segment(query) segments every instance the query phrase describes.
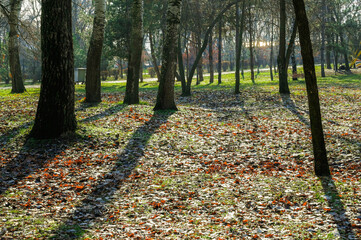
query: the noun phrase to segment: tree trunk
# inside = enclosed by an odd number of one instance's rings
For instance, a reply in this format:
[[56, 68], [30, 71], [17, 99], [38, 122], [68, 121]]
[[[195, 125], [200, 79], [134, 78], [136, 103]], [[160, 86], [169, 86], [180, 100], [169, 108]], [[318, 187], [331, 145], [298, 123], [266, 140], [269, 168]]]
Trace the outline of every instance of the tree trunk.
[[90, 42], [87, 58], [86, 81], [86, 102], [92, 103], [96, 103], [101, 102], [101, 89], [100, 68], [104, 37], [105, 19], [105, 0], [94, 0], [95, 10], [95, 15], [93, 25], [93, 30]]
[[291, 57], [292, 65], [292, 78], [295, 82], [296, 81], [298, 80], [297, 73], [297, 64], [295, 54], [295, 46], [293, 46], [292, 51]]
[[123, 103], [126, 104], [139, 104], [139, 88], [140, 68], [142, 52], [143, 40], [143, 0], [133, 0], [131, 15], [132, 21], [130, 41], [130, 53], [128, 67], [128, 71], [125, 95]]
[[149, 31], [149, 38], [150, 44], [151, 56], [153, 67], [155, 71], [157, 76], [158, 82], [160, 81], [160, 72], [158, 66], [158, 64], [156, 58], [154, 47], [153, 39], [153, 35], [151, 31]]
[[42, 78], [40, 96], [34, 125], [30, 134], [31, 137], [42, 139], [53, 138], [58, 137], [67, 132], [74, 132], [77, 126], [76, 121], [74, 107], [74, 65], [73, 46], [72, 29], [71, 6], [71, 0], [62, 0], [52, 1], [42, 0], [41, 31], [42, 68]]
[[164, 41], [162, 59], [162, 66], [161, 77], [158, 92], [156, 104], [153, 110], [177, 110], [174, 97], [174, 85], [176, 69], [177, 45], [179, 27], [180, 21], [182, 0], [169, 0], [168, 4], [166, 29]]
[[250, 59], [250, 63], [251, 79], [253, 84], [255, 84], [254, 64], [254, 58], [253, 41], [253, 34], [252, 23], [253, 25], [252, 16], [251, 5], [251, 1], [249, 1], [249, 43]]
[[278, 58], [279, 80], [279, 93], [284, 94], [289, 94], [290, 92], [288, 84], [287, 75], [287, 64], [285, 56], [286, 56], [286, 1], [284, 0], [280, 0], [280, 28], [279, 53]]
[[183, 54], [181, 44], [181, 37], [179, 33], [178, 42], [178, 60], [179, 72], [181, 84], [182, 89], [182, 93], [186, 91], [186, 85], [185, 72], [183, 60]]
[[222, 82], [222, 19], [220, 19], [219, 22], [219, 27], [218, 32], [219, 30], [218, 41], [218, 84], [221, 84]]
[[270, 70], [270, 76], [272, 82], [273, 80], [273, 67], [274, 51], [273, 43], [274, 41], [274, 20], [272, 16], [271, 31], [271, 43], [270, 60], [270, 66], [269, 64]]
[[321, 47], [320, 51], [321, 57], [321, 77], [325, 77], [325, 26], [326, 28], [325, 19], [326, 10], [325, 12], [326, 4], [325, 0], [322, 0], [321, 13]]
[[210, 83], [213, 83], [214, 81], [214, 69], [213, 52], [213, 33], [211, 32], [209, 36], [209, 41], [208, 45], [209, 53], [209, 65], [210, 79]]
[[[182, 96], [190, 96], [191, 94], [191, 85], [192, 81], [197, 65], [197, 64], [206, 48], [208, 44], [208, 40], [213, 28], [220, 20], [225, 12], [238, 2], [242, 1], [240, 0], [234, 0], [236, 1], [230, 3], [219, 12], [217, 16], [210, 25], [209, 25], [204, 37], [201, 49], [198, 53], [194, 62], [194, 63], [190, 69], [188, 67], [189, 71], [187, 73], [187, 82], [186, 91], [182, 92]], [[188, 50], [187, 52], [187, 60], [188, 58]], [[187, 64], [188, 65], [188, 61]]]
[[330, 174], [323, 132], [319, 98], [316, 75], [314, 64], [312, 45], [310, 37], [310, 32], [304, 2], [303, 0], [293, 0], [293, 3], [296, 15], [298, 25], [300, 42], [301, 46], [301, 52], [303, 60], [303, 64], [305, 76], [308, 99], [308, 103], [309, 107], [311, 128], [312, 138], [314, 157], [314, 164], [315, 174], [318, 176], [329, 176]]
[[334, 58], [334, 71], [337, 72], [338, 70], [338, 52], [336, 46], [338, 43], [338, 35], [336, 34], [335, 38], [335, 42], [333, 44], [334, 48], [333, 46]]
[[25, 89], [22, 76], [19, 53], [19, 35], [17, 31], [18, 24], [19, 20], [18, 20], [21, 8], [21, 0], [12, 0], [10, 3], [9, 26], [10, 26], [9, 37], [9, 43], [8, 47], [9, 53], [9, 61], [10, 69], [12, 84], [12, 88], [11, 93], [24, 93]]
[[340, 39], [341, 45], [343, 49], [343, 52], [345, 64], [345, 69], [346, 71], [350, 71], [350, 68], [348, 58], [348, 52], [346, 44], [344, 40], [343, 33], [344, 32], [340, 31]]
[[235, 74], [236, 76], [235, 93], [236, 94], [240, 93], [240, 74], [241, 62], [241, 58], [243, 39], [243, 30], [244, 26], [245, 10], [245, 1], [243, 1], [242, 8], [242, 12], [241, 23], [239, 24], [240, 17], [240, 13], [239, 8], [237, 3], [236, 8], [236, 69]]

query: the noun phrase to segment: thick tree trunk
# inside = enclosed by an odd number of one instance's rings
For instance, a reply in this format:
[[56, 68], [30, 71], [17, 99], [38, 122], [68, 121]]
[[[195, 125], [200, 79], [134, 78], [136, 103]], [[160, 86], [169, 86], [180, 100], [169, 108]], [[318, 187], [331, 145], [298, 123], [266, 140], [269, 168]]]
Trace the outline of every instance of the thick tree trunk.
[[151, 56], [153, 67], [155, 71], [157, 76], [158, 82], [160, 81], [160, 71], [158, 67], [157, 61], [154, 48], [153, 35], [151, 31], [149, 31], [149, 38], [150, 44]]
[[18, 20], [21, 8], [21, 0], [12, 0], [10, 4], [9, 24], [10, 28], [9, 35], [9, 43], [8, 47], [9, 53], [9, 61], [10, 69], [12, 84], [12, 88], [11, 93], [23, 93], [25, 90], [22, 74], [20, 62], [19, 51], [19, 35], [17, 31], [18, 24]]
[[218, 84], [221, 84], [222, 82], [222, 19], [219, 20], [218, 39]]
[[92, 103], [96, 103], [101, 102], [101, 89], [100, 68], [104, 37], [105, 19], [105, 0], [94, 0], [95, 10], [95, 15], [93, 25], [93, 30], [90, 42], [87, 58], [86, 81], [86, 102]]
[[128, 67], [128, 71], [125, 96], [123, 103], [126, 104], [139, 104], [139, 88], [140, 68], [142, 52], [143, 40], [143, 0], [133, 0], [131, 15], [132, 21], [130, 41], [130, 53]]
[[209, 36], [209, 41], [208, 45], [209, 53], [209, 65], [210, 79], [210, 83], [213, 83], [214, 81], [214, 69], [213, 52], [213, 33], [211, 32]]
[[301, 52], [303, 60], [303, 64], [305, 76], [309, 107], [311, 128], [312, 138], [314, 157], [314, 164], [315, 174], [318, 176], [329, 176], [330, 174], [323, 132], [319, 98], [316, 75], [314, 64], [312, 45], [310, 37], [310, 32], [304, 2], [303, 0], [293, 0], [293, 4], [295, 9], [299, 32], [299, 35], [301, 47]]
[[54, 1], [42, 0], [41, 33], [42, 67], [42, 80], [39, 101], [34, 125], [30, 134], [32, 137], [41, 139], [54, 138], [58, 137], [63, 134], [69, 132], [74, 132], [76, 128], [76, 121], [74, 109], [74, 67], [73, 46], [72, 29], [71, 6], [71, 0], [60, 0]]
[[166, 29], [163, 48], [162, 61], [162, 66], [161, 77], [158, 92], [156, 104], [153, 110], [178, 110], [175, 103], [174, 92], [174, 85], [176, 69], [177, 45], [178, 36], [181, 12], [182, 0], [168, 0], [167, 20]]

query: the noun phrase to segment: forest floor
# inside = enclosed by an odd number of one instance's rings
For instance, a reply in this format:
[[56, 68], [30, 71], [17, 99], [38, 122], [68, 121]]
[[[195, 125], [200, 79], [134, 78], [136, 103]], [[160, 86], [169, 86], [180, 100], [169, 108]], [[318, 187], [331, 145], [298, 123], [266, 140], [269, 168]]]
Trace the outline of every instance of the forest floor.
[[270, 82], [267, 75], [260, 75], [256, 85], [243, 83], [241, 95], [233, 94], [233, 76], [225, 76], [222, 85], [208, 84], [207, 79], [199, 86], [194, 86], [192, 97], [180, 97], [179, 85], [176, 92], [179, 112], [153, 112], [157, 86], [147, 83], [141, 84], [141, 105], [126, 106], [121, 104], [124, 96], [124, 85], [109, 84], [103, 87], [103, 102], [97, 105], [84, 104], [84, 86], [77, 86], [76, 99], [76, 113], [78, 121], [78, 129], [75, 135], [64, 135], [61, 139], [38, 141], [26, 138], [32, 126], [40, 89], [30, 89], [24, 94], [9, 95], [7, 90], [0, 90], [1, 109], [0, 118], [0, 239], [259, 239], [361, 239], [361, 73], [350, 75], [330, 76], [319, 81], [319, 85], [325, 137], [332, 174], [332, 178], [319, 178], [314, 175], [307, 102], [304, 80], [290, 82], [291, 96], [279, 95], [277, 81]]

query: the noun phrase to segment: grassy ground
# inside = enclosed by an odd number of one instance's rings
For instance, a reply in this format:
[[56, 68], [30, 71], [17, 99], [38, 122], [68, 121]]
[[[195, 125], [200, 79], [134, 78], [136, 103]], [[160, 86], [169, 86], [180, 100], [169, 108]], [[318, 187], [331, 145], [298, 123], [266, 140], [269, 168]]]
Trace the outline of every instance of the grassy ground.
[[177, 101], [180, 111], [153, 113], [157, 82], [146, 82], [141, 84], [142, 106], [125, 106], [121, 104], [125, 88], [125, 83], [103, 83], [103, 102], [94, 106], [83, 103], [85, 86], [76, 85], [76, 112], [79, 126], [75, 135], [68, 135], [56, 140], [38, 141], [26, 138], [34, 119], [39, 88], [28, 89], [27, 93], [8, 95], [9, 89], [0, 89], [1, 107], [0, 116], [0, 239], [291, 239], [359, 239], [361, 235], [361, 133], [360, 129], [361, 111], [361, 74], [329, 76], [319, 80], [323, 119], [327, 147], [333, 178], [318, 178], [313, 175], [312, 152], [304, 80], [290, 81], [291, 97], [278, 95], [278, 81], [269, 81], [267, 73], [260, 73], [254, 86], [250, 81], [247, 73], [246, 80], [242, 81], [242, 94], [233, 95], [234, 75], [224, 75], [222, 84], [209, 84], [207, 78], [198, 86], [193, 86], [193, 97], [181, 97], [179, 83], [176, 87]]

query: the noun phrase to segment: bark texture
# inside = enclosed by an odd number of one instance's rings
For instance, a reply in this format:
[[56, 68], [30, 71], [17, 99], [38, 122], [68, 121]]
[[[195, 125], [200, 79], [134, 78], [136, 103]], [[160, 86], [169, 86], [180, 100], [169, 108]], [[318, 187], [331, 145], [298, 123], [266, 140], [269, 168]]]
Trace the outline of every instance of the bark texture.
[[209, 51], [209, 65], [210, 79], [210, 83], [213, 83], [214, 81], [214, 69], [213, 52], [213, 33], [211, 32], [209, 36], [208, 51]]
[[287, 65], [285, 55], [286, 57], [286, 1], [284, 0], [280, 0], [280, 30], [279, 51], [278, 59], [279, 79], [279, 92], [282, 94], [289, 94], [290, 92], [288, 84], [287, 74], [287, 70], [286, 65]]
[[139, 104], [139, 88], [140, 68], [142, 52], [143, 40], [143, 0], [133, 0], [133, 3], [131, 12], [132, 24], [131, 29], [130, 50], [130, 54], [129, 59], [127, 80], [126, 87], [126, 91], [124, 100], [124, 104]]
[[95, 8], [95, 15], [93, 25], [93, 30], [90, 42], [87, 58], [86, 81], [86, 101], [92, 103], [101, 102], [101, 89], [100, 68], [104, 37], [105, 19], [105, 0], [94, 0]]
[[22, 74], [20, 62], [19, 51], [19, 34], [17, 30], [18, 25], [19, 21], [19, 16], [21, 8], [22, 0], [12, 0], [10, 3], [9, 25], [10, 29], [9, 34], [9, 61], [10, 69], [12, 84], [12, 88], [11, 93], [23, 93], [25, 90]]
[[325, 11], [326, 5], [326, 4], [325, 0], [322, 0], [321, 19], [321, 47], [320, 51], [321, 57], [321, 77], [325, 77], [325, 30], [326, 24], [325, 19], [326, 9]]
[[162, 62], [161, 77], [158, 92], [156, 104], [153, 110], [178, 110], [175, 103], [174, 92], [174, 86], [176, 70], [177, 56], [177, 43], [178, 39], [182, 0], [168, 0], [168, 6], [166, 24], [166, 29], [163, 48], [162, 57]]
[[241, 93], [240, 92], [240, 75], [241, 61], [241, 57], [243, 41], [244, 17], [245, 19], [245, 1], [243, 1], [242, 8], [242, 15], [240, 18], [240, 10], [237, 3], [236, 8], [236, 65], [235, 77], [236, 79], [235, 90], [235, 94]]
[[316, 75], [314, 64], [312, 45], [310, 37], [310, 33], [308, 21], [306, 13], [304, 1], [302, 0], [293, 0], [293, 3], [296, 15], [298, 25], [300, 42], [301, 48], [301, 52], [303, 60], [303, 65], [305, 76], [308, 99], [308, 103], [309, 107], [311, 128], [313, 149], [314, 155], [314, 168], [316, 176], [329, 176], [330, 172], [328, 163], [323, 131], [320, 107], [319, 98]]
[[218, 84], [221, 84], [222, 82], [222, 19], [219, 20], [218, 38]]
[[73, 48], [72, 29], [71, 6], [71, 0], [59, 0], [55, 1], [47, 0], [42, 0], [41, 33], [42, 67], [42, 79], [40, 95], [35, 122], [30, 135], [35, 138], [41, 139], [56, 138], [67, 132], [74, 132], [76, 128], [76, 121], [74, 109], [74, 65]]

